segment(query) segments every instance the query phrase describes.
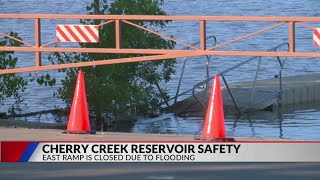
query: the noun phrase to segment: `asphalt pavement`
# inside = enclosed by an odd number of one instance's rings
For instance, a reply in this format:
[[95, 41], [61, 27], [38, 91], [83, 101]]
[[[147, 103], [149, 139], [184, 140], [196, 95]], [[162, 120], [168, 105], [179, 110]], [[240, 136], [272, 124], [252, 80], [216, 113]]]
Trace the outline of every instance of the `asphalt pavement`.
[[32, 180], [43, 179], [49, 180], [62, 179], [74, 179], [79, 180], [90, 179], [113, 180], [192, 180], [196, 179], [199, 180], [234, 179], [241, 180], [239, 179], [247, 180], [256, 179], [263, 180], [278, 179], [285, 180], [308, 179], [320, 180], [320, 163], [0, 163], [0, 180], [15, 179], [28, 179]]

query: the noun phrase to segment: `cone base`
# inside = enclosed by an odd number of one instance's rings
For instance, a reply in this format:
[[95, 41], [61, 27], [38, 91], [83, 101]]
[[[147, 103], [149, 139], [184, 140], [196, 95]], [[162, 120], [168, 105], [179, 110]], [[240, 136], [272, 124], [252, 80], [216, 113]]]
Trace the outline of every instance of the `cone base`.
[[237, 141], [233, 138], [207, 138], [199, 136], [198, 137], [194, 137], [195, 140], [212, 141], [217, 142], [233, 142]]
[[96, 131], [90, 130], [92, 131], [63, 131], [64, 134], [96, 134]]

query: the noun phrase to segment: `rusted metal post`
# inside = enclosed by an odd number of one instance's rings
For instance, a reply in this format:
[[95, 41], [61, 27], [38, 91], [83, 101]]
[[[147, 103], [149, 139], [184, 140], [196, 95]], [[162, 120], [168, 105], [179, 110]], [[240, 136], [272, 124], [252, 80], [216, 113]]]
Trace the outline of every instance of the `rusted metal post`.
[[200, 22], [200, 49], [202, 50], [206, 50], [206, 21], [202, 20]]
[[288, 23], [289, 27], [288, 26], [289, 33], [289, 52], [295, 52], [295, 22], [290, 22]]
[[41, 66], [41, 51], [40, 53], [39, 48], [41, 45], [41, 35], [40, 28], [41, 30], [40, 23], [40, 19], [38, 18], [36, 18], [34, 23], [35, 27], [35, 50], [36, 48], [35, 55], [35, 66], [37, 67]]
[[120, 20], [115, 20], [115, 38], [116, 36], [115, 41], [116, 45], [116, 49], [120, 49], [121, 47], [121, 31]]

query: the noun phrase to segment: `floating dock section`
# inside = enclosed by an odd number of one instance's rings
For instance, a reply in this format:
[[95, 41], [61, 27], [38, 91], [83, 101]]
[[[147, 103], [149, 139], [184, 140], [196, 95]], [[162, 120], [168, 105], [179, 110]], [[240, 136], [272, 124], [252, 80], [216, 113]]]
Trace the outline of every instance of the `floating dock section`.
[[[242, 113], [248, 111], [260, 111], [273, 110], [278, 107], [296, 107], [311, 106], [320, 102], [320, 74], [309, 74], [305, 75], [301, 75], [284, 77], [281, 80], [281, 89], [280, 86], [279, 76], [272, 79], [257, 80], [253, 89], [252, 82], [245, 82], [230, 84], [229, 85], [230, 90], [234, 98], [234, 102], [226, 86], [222, 86], [222, 90], [225, 114], [234, 115], [238, 113]], [[210, 91], [210, 87], [201, 91], [183, 100], [177, 102], [172, 106], [172, 110], [175, 114], [183, 116], [202, 116], [205, 111], [206, 106]]]

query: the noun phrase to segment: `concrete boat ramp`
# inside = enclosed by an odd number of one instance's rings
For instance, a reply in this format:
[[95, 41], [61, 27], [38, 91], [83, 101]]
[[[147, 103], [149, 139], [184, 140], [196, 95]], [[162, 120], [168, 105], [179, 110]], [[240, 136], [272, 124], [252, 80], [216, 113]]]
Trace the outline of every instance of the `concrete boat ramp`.
[[[284, 77], [280, 78], [276, 77], [272, 79], [256, 80], [254, 87], [252, 82], [245, 82], [230, 84], [228, 84], [230, 92], [229, 92], [227, 87], [221, 82], [221, 88], [223, 96], [225, 114], [234, 115], [249, 111], [258, 111], [275, 110], [280, 106], [285, 109], [288, 107], [294, 107], [297, 109], [301, 107], [314, 105], [320, 102], [320, 74], [309, 74], [305, 75], [301, 75]], [[177, 102], [172, 106], [172, 110], [175, 114], [183, 116], [200, 116], [204, 113], [211, 88], [207, 88], [183, 100]], [[230, 94], [231, 91], [232, 97]]]

